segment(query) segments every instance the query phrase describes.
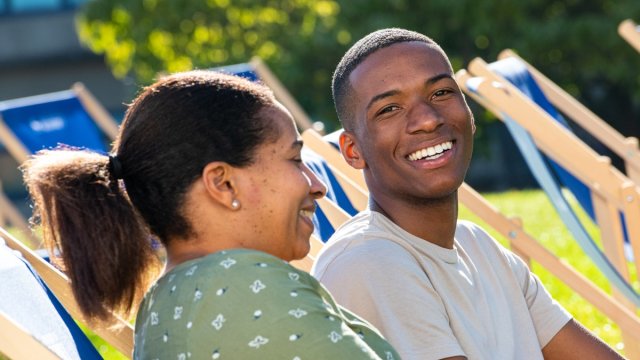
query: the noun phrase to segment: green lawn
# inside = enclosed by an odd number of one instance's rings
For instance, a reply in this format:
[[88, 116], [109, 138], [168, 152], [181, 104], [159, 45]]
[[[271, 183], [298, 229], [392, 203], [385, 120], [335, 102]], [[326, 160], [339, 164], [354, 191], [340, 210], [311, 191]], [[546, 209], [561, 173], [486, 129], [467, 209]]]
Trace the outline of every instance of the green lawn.
[[[535, 238], [555, 254], [572, 266], [607, 292], [611, 291], [606, 280], [573, 240], [557, 216], [554, 210], [543, 192], [536, 190], [528, 191], [513, 191], [483, 195], [504, 214], [511, 217], [518, 217], [522, 219], [524, 230]], [[614, 323], [539, 265], [534, 262], [532, 266], [533, 271], [538, 275], [553, 297], [557, 300], [579, 321], [614, 348], [622, 349], [620, 330]], [[95, 335], [90, 337], [105, 359], [124, 359], [124, 357]], [[465, 208], [461, 208], [460, 218], [471, 220], [480, 224], [507, 247], [508, 245], [505, 239], [499, 235]], [[599, 238], [598, 230], [592, 225], [587, 228], [594, 238]], [[638, 281], [633, 285], [639, 289]], [[585, 218], [584, 214], [580, 215]]]
[[[596, 284], [606, 292], [610, 294], [610, 286], [604, 277], [572, 238], [564, 226], [544, 193], [538, 190], [514, 191], [483, 195], [505, 215], [522, 219], [524, 230], [531, 235], [553, 253]], [[553, 297], [567, 309], [580, 322], [613, 347], [619, 350], [623, 348], [619, 327], [566, 285], [552, 275], [541, 266], [534, 262], [531, 268], [539, 277]], [[482, 225], [504, 245], [508, 246], [507, 241], [466, 209], [462, 208], [460, 212], [460, 218], [469, 219]], [[588, 219], [584, 213], [577, 209], [579, 216], [587, 225], [587, 230], [593, 238], [599, 241], [599, 233], [597, 229]], [[640, 289], [638, 281], [634, 281], [634, 288]], [[575, 200], [571, 203], [575, 208]]]

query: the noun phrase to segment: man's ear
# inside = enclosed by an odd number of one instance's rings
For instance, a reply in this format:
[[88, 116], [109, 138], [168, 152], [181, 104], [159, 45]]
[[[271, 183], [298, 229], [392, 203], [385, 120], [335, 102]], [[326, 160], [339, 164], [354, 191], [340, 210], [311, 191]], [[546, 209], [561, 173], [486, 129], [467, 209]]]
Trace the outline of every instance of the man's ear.
[[341, 133], [339, 140], [340, 144], [340, 149], [343, 156], [349, 165], [356, 169], [363, 169], [366, 167], [366, 163], [359, 148], [355, 135], [351, 132], [346, 130]]
[[235, 168], [225, 162], [216, 161], [210, 163], [205, 166], [202, 172], [202, 181], [207, 193], [213, 201], [217, 202], [223, 206], [233, 210], [237, 209], [237, 204], [234, 208], [234, 201], [237, 201], [238, 190], [236, 182], [234, 178], [235, 172]]

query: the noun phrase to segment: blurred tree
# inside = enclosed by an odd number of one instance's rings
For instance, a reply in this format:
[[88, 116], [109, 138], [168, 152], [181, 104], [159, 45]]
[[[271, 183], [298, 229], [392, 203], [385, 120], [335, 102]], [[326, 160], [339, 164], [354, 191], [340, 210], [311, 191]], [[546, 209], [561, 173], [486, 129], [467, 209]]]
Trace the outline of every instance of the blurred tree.
[[[405, 27], [427, 34], [440, 43], [450, 56], [455, 70], [460, 69], [477, 55], [491, 62], [503, 48], [512, 48], [549, 77], [626, 135], [640, 135], [640, 121], [636, 120], [640, 110], [640, 56], [617, 33], [617, 26], [625, 17], [640, 20], [640, 2], [605, 0], [535, 0], [521, 1], [497, 0], [242, 0], [171, 0], [99, 0], [88, 3], [78, 19], [78, 28], [82, 40], [95, 52], [104, 54], [116, 76], [133, 76], [141, 85], [150, 82], [157, 72], [170, 72], [244, 62], [254, 55], [262, 57], [313, 118], [325, 122], [329, 130], [337, 126], [330, 96], [330, 81], [333, 69], [346, 49], [357, 39], [376, 29], [393, 26]], [[476, 111], [480, 129], [489, 118]]]

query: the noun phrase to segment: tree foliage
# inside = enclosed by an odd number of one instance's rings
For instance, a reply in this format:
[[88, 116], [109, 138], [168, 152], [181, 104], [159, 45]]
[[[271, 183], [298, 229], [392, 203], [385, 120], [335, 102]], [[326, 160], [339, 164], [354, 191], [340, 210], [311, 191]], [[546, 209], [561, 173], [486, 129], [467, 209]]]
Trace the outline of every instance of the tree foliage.
[[640, 122], [636, 120], [640, 111], [640, 56], [617, 33], [617, 26], [625, 17], [640, 20], [640, 2], [605, 0], [531, 0], [521, 1], [499, 0], [232, 0], [97, 0], [87, 4], [77, 20], [80, 37], [93, 51], [104, 54], [114, 73], [120, 77], [131, 76], [140, 84], [147, 84], [160, 72], [172, 72], [196, 68], [205, 68], [248, 61], [254, 55], [261, 56], [313, 118], [325, 122], [330, 129], [337, 126], [331, 100], [330, 83], [332, 71], [346, 49], [358, 38], [379, 28], [397, 26], [419, 31], [433, 37], [450, 56], [455, 69], [461, 69], [476, 55], [492, 62], [503, 48], [512, 48], [549, 77], [627, 135], [640, 135]]

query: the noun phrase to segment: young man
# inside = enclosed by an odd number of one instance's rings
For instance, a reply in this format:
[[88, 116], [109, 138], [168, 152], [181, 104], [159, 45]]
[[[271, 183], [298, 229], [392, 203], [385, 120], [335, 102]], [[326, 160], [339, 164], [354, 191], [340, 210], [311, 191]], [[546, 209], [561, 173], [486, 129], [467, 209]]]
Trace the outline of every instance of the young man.
[[551, 298], [538, 279], [517, 256], [501, 246], [477, 225], [457, 220], [458, 210], [457, 190], [463, 180], [471, 159], [475, 127], [473, 117], [456, 82], [447, 56], [436, 43], [424, 35], [401, 29], [387, 29], [375, 32], [358, 41], [344, 56], [338, 65], [333, 78], [333, 96], [339, 118], [345, 130], [340, 139], [341, 151], [347, 162], [356, 169], [362, 169], [370, 192], [370, 209], [359, 214], [338, 229], [321, 253], [312, 273], [328, 288], [340, 303], [373, 323], [393, 345], [404, 359], [619, 359], [618, 354], [583, 328], [558, 304]]

